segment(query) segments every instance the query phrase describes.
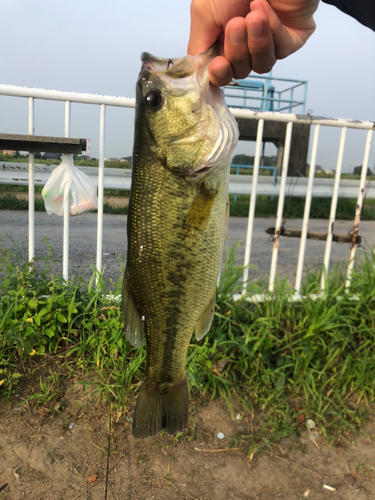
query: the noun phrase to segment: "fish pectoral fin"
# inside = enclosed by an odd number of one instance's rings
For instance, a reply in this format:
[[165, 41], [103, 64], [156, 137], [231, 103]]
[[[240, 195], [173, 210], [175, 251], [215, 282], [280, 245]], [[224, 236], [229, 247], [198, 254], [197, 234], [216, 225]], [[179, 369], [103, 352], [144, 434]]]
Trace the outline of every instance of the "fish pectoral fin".
[[133, 297], [128, 285], [127, 281], [125, 276], [122, 288], [122, 295], [123, 315], [124, 329], [126, 338], [130, 343], [136, 347], [141, 347], [143, 342], [144, 332], [144, 323], [142, 319], [141, 315], [136, 307]]
[[209, 330], [211, 326], [214, 314], [215, 308], [216, 292], [216, 288], [213, 294], [209, 301], [207, 306], [203, 312], [196, 325], [195, 330], [195, 337], [197, 341], [201, 340], [206, 334]]
[[173, 141], [166, 150], [165, 162], [165, 166], [173, 172], [176, 172], [188, 170], [197, 163], [197, 152], [202, 148], [201, 144], [205, 142], [202, 136], [194, 135], [187, 138]]
[[228, 230], [229, 223], [230, 207], [229, 195], [227, 200], [226, 207], [225, 224], [225, 233], [223, 234], [227, 234]]
[[201, 188], [197, 193], [190, 207], [185, 220], [184, 225], [185, 230], [188, 235], [194, 234], [199, 231], [203, 231], [207, 227], [209, 220], [214, 199], [214, 196], [207, 194], [204, 189]]

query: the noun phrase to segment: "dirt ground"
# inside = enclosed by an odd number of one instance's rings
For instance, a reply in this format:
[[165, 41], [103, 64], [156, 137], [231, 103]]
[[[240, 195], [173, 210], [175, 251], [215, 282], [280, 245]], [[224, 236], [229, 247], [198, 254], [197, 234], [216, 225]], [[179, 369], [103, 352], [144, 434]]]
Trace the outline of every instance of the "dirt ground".
[[[32, 391], [29, 383], [8, 403], [0, 402], [0, 500], [119, 500], [178, 500], [230, 500], [298, 500], [308, 498], [314, 500], [333, 499], [360, 500], [375, 499], [375, 421], [370, 422], [360, 436], [340, 438], [340, 444], [329, 446], [322, 436], [313, 441], [305, 428], [293, 439], [285, 439], [267, 451], [256, 452], [253, 457], [243, 442], [233, 439], [240, 433], [256, 433], [256, 425], [251, 416], [236, 408], [233, 420], [226, 405], [218, 402], [191, 401], [189, 427], [182, 437], [176, 438], [164, 435], [147, 440], [135, 440], [131, 434], [132, 403], [128, 408], [129, 412], [121, 415], [116, 412], [109, 412], [107, 403], [92, 398], [84, 386], [68, 381], [56, 400], [38, 407], [32, 402], [19, 405]], [[107, 487], [106, 480], [109, 420], [112, 422]], [[223, 440], [216, 437], [219, 432], [224, 434]]]

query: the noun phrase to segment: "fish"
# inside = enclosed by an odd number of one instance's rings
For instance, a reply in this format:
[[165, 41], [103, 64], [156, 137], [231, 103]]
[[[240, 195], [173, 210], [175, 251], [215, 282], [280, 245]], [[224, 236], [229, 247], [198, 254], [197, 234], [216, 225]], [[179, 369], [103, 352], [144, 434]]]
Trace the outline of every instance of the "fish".
[[238, 140], [238, 127], [224, 100], [222, 90], [209, 84], [208, 65], [217, 52], [214, 47], [202, 54], [173, 59], [157, 58], [146, 52], [141, 55], [142, 66], [136, 87], [136, 97], [132, 167], [132, 183], [129, 202], [127, 225], [128, 244], [126, 265], [122, 288], [123, 320], [126, 340], [140, 348], [146, 339], [146, 361], [145, 374], [137, 399], [133, 418], [132, 433], [137, 438], [153, 437], [164, 430], [170, 435], [185, 430], [188, 421], [189, 399], [185, 368], [187, 351], [193, 332], [198, 341], [209, 331], [215, 310], [216, 284], [221, 265], [224, 239], [228, 220], [228, 192], [230, 156]]

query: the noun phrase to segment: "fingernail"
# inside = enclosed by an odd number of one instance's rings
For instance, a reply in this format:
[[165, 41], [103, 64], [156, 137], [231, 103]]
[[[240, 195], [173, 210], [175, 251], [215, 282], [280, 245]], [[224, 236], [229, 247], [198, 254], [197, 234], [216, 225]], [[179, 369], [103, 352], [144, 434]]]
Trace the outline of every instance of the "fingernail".
[[248, 30], [248, 34], [249, 38], [255, 41], [259, 40], [263, 37], [264, 33], [264, 25], [262, 21], [254, 20], [255, 21], [250, 21], [247, 28]]
[[234, 26], [229, 32], [229, 37], [230, 41], [233, 45], [238, 46], [243, 44], [246, 43], [246, 28], [243, 26]]

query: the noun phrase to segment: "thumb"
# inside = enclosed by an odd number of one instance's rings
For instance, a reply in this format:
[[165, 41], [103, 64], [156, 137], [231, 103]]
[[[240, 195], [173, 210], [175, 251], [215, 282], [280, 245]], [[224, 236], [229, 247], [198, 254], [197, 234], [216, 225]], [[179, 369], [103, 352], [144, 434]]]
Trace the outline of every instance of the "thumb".
[[190, 34], [188, 46], [188, 54], [191, 55], [202, 53], [209, 49], [216, 41], [222, 30], [221, 27], [216, 24], [214, 20], [209, 6], [209, 2], [195, 1], [193, 0], [191, 7], [191, 21]]

